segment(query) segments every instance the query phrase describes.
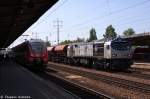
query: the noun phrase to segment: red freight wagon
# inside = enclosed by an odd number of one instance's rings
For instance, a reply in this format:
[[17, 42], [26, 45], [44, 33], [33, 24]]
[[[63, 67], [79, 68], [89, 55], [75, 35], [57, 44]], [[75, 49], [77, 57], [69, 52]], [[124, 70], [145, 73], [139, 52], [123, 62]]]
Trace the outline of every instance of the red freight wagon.
[[66, 58], [67, 60], [67, 49], [68, 45], [57, 45], [56, 47], [55, 45], [54, 51], [54, 55], [55, 53], [54, 57], [57, 62], [64, 62], [65, 60]]

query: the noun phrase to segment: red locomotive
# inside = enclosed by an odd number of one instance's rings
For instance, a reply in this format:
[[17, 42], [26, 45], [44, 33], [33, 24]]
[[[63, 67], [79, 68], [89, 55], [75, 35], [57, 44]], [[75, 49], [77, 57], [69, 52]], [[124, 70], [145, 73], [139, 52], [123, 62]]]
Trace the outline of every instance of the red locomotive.
[[14, 59], [18, 62], [22, 64], [26, 65], [32, 68], [38, 69], [42, 69], [40, 68], [44, 69], [46, 66], [48, 62], [48, 54], [47, 49], [45, 43], [41, 40], [34, 39], [33, 41], [33, 39], [29, 41], [26, 41], [12, 48], [13, 53], [14, 55]]

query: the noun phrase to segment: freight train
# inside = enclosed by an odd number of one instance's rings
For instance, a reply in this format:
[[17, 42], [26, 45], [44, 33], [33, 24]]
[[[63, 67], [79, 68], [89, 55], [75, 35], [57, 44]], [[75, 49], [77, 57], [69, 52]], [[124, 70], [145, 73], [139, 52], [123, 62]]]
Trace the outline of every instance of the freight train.
[[132, 58], [131, 44], [127, 41], [121, 38], [117, 38], [112, 40], [104, 42], [105, 41], [100, 42], [100, 41], [89, 42], [83, 43], [77, 43], [65, 45], [59, 45], [46, 48], [48, 49], [49, 56], [49, 60], [55, 62], [61, 62], [69, 64], [84, 64], [84, 65], [96, 68], [102, 68], [107, 70], [111, 70], [115, 69], [124, 70], [128, 69], [132, 63], [133, 63]]
[[12, 55], [14, 60], [20, 63], [29, 67], [29, 68], [36, 69], [45, 69], [48, 62], [48, 54], [47, 50], [46, 45], [42, 40], [36, 39], [32, 39], [28, 41], [26, 41], [16, 46], [11, 49], [12, 50], [12, 54], [14, 55]]
[[133, 56], [133, 59], [136, 61], [138, 61], [141, 62], [139, 61], [144, 62], [149, 62], [150, 60], [150, 47], [148, 46], [141, 46], [136, 48], [135, 48]]

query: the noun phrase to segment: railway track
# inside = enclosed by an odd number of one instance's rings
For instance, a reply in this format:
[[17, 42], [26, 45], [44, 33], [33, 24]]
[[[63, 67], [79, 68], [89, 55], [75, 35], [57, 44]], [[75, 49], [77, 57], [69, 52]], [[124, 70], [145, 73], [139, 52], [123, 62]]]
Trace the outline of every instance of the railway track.
[[129, 71], [123, 72], [118, 72], [114, 73], [117, 74], [129, 76], [139, 78], [150, 80], [150, 73], [148, 74], [144, 73], [144, 71], [134, 70], [136, 69], [130, 69]]
[[47, 80], [53, 81], [55, 83], [63, 88], [69, 93], [73, 95], [78, 99], [113, 99], [113, 97], [111, 97], [102, 93], [95, 91], [86, 87], [82, 86], [78, 84], [67, 80], [59, 76], [56, 76], [58, 75], [52, 72], [56, 72], [52, 70], [48, 70], [45, 72], [40, 73], [36, 74]]
[[62, 71], [73, 73], [73, 74], [77, 74], [82, 76], [87, 77], [91, 79], [98, 80], [114, 85], [115, 85], [126, 88], [132, 90], [141, 92], [145, 93], [150, 94], [150, 85], [148, 84], [141, 83], [129, 80], [119, 78], [115, 77], [105, 76], [107, 75], [99, 74], [95, 73], [81, 69], [75, 68], [76, 67], [72, 68], [67, 66], [59, 66], [62, 64], [55, 65], [57, 64], [52, 64], [47, 68], [49, 68]]
[[150, 69], [140, 68], [131, 68], [131, 71], [140, 72], [145, 72], [143, 73], [147, 72], [150, 76]]

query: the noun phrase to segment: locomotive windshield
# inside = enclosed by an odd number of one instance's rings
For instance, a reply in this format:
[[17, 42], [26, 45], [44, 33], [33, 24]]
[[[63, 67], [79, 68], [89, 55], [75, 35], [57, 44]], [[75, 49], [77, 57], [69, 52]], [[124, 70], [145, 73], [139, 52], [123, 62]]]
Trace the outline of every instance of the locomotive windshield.
[[45, 50], [45, 46], [43, 42], [31, 42], [31, 47], [33, 52], [37, 53], [41, 53]]
[[112, 48], [116, 50], [129, 50], [130, 49], [130, 45], [129, 42], [113, 42], [111, 45]]

